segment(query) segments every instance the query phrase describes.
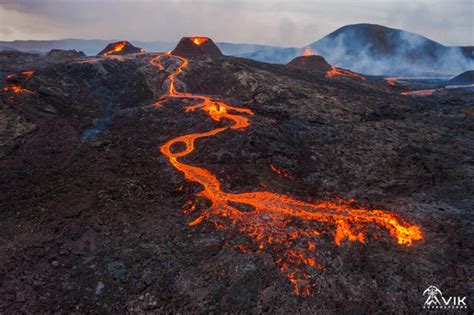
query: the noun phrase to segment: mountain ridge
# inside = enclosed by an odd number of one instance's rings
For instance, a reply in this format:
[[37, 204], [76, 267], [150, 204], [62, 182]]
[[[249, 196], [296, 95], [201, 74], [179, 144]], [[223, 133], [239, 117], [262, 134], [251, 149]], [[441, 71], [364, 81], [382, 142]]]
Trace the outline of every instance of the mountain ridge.
[[[400, 74], [406, 75], [419, 74], [429, 74], [434, 75], [438, 72], [455, 74], [474, 69], [474, 46], [448, 46], [416, 33], [375, 24], [361, 23], [346, 25], [341, 27], [309, 45], [316, 53], [324, 56], [330, 63], [342, 68], [351, 69], [358, 72], [375, 75]], [[52, 49], [75, 49], [83, 51], [88, 55], [96, 55], [106, 44], [119, 40], [83, 39], [68, 38], [59, 40], [28, 40], [0, 41], [0, 46], [4, 49], [20, 50], [26, 52], [45, 53]], [[303, 48], [240, 43], [215, 42], [225, 55], [231, 55], [269, 63], [285, 64], [302, 53]], [[141, 47], [146, 51], [169, 51], [175, 46], [176, 42], [159, 41], [143, 41], [129, 40], [133, 45]], [[417, 64], [417, 68], [413, 68], [413, 64]]]

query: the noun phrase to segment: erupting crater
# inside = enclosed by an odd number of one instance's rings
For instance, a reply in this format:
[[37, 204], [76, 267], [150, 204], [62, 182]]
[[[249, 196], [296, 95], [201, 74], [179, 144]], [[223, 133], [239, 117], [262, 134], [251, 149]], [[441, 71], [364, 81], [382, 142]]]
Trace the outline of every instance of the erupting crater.
[[[164, 58], [175, 58], [181, 65], [168, 75], [169, 87], [161, 105], [169, 99], [187, 99], [192, 105], [185, 107], [185, 112], [204, 111], [212, 120], [228, 123], [226, 127], [219, 127], [205, 132], [185, 134], [169, 140], [160, 147], [161, 153], [166, 156], [171, 166], [183, 173], [186, 180], [200, 184], [203, 188], [195, 197], [210, 200], [210, 207], [197, 210], [194, 204], [186, 203], [185, 213], [194, 217], [188, 226], [195, 226], [205, 221], [211, 222], [216, 229], [233, 233], [239, 232], [247, 236], [248, 241], [236, 246], [243, 252], [265, 252], [270, 254], [280, 269], [288, 278], [293, 287], [295, 294], [302, 296], [312, 295], [314, 285], [310, 275], [323, 268], [317, 257], [317, 248], [324, 240], [320, 237], [328, 235], [334, 239], [335, 246], [341, 245], [344, 241], [365, 243], [369, 232], [378, 233], [383, 230], [393, 237], [399, 245], [408, 246], [423, 238], [422, 232], [419, 226], [404, 219], [395, 212], [379, 209], [368, 209], [358, 205], [352, 200], [322, 201], [311, 203], [298, 200], [290, 196], [267, 191], [255, 191], [232, 193], [224, 191], [215, 174], [204, 168], [187, 164], [179, 160], [193, 152], [197, 141], [226, 132], [242, 131], [251, 124], [249, 117], [255, 114], [249, 109], [232, 106], [222, 101], [208, 96], [177, 91], [175, 85], [175, 78], [190, 64], [187, 58], [168, 54], [155, 57], [151, 62], [159, 71], [165, 71]], [[181, 40], [178, 46], [183, 47], [183, 42], [197, 46], [190, 37]], [[241, 209], [252, 209], [245, 212]], [[209, 40], [200, 45], [205, 45]]]
[[173, 55], [189, 58], [201, 56], [222, 57], [223, 55], [219, 48], [215, 44], [210, 38], [199, 36], [192, 37], [183, 37], [179, 42], [175, 48], [171, 53]]
[[347, 77], [355, 78], [363, 80], [368, 80], [365, 76], [351, 71], [335, 67], [328, 63], [324, 57], [320, 55], [316, 55], [313, 50], [309, 46], [303, 50], [302, 55], [296, 57], [290, 61], [287, 65], [288, 67], [303, 69], [318, 72], [324, 73], [325, 77], [331, 78], [340, 76]]
[[124, 55], [138, 53], [144, 52], [145, 51], [141, 48], [140, 48], [133, 46], [130, 42], [126, 41], [118, 41], [120, 42], [116, 42], [108, 44], [102, 51], [98, 53], [98, 56], [120, 55]]

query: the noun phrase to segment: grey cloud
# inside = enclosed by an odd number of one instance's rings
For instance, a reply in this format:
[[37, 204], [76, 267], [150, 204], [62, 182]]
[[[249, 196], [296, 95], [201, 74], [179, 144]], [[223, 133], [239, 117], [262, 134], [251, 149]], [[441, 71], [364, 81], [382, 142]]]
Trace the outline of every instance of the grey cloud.
[[218, 41], [262, 43], [283, 46], [303, 46], [316, 40], [343, 25], [364, 22], [380, 24], [412, 31], [449, 45], [474, 45], [472, 0], [368, 0], [362, 1], [340, 0], [298, 0], [288, 1], [266, 0], [241, 0], [237, 1], [219, 0], [185, 0], [163, 1], [141, 0], [136, 1], [126, 0], [0, 0], [0, 35], [2, 40], [76, 37], [85, 38], [119, 38], [141, 40], [161, 40], [174, 41], [183, 35], [200, 34], [212, 37]]

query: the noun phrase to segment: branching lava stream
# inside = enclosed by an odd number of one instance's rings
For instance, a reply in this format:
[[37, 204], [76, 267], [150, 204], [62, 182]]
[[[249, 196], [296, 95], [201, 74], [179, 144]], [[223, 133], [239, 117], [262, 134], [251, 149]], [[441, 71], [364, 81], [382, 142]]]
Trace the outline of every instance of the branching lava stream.
[[[213, 129], [206, 132], [183, 135], [170, 140], [161, 146], [160, 150], [168, 159], [172, 166], [183, 173], [187, 181], [198, 183], [204, 188], [197, 196], [210, 200], [211, 204], [209, 208], [201, 211], [189, 225], [194, 226], [205, 220], [212, 222], [218, 230], [238, 231], [248, 236], [255, 244], [255, 248], [239, 245], [242, 251], [260, 251], [269, 253], [278, 265], [281, 271], [286, 274], [294, 288], [294, 293], [305, 297], [312, 293], [314, 285], [309, 274], [323, 267], [316, 259], [316, 247], [320, 235], [324, 232], [333, 236], [336, 245], [339, 246], [344, 240], [365, 242], [365, 235], [369, 229], [385, 229], [400, 245], [411, 246], [414, 241], [423, 239], [420, 227], [403, 220], [395, 213], [384, 210], [371, 210], [355, 206], [353, 200], [325, 201], [310, 203], [297, 200], [289, 196], [267, 191], [236, 193], [229, 193], [222, 190], [220, 182], [214, 174], [203, 168], [182, 163], [179, 159], [190, 154], [194, 151], [196, 140], [214, 136], [225, 131], [234, 130], [242, 130], [250, 124], [248, 117], [254, 115], [250, 109], [233, 107], [222, 101], [206, 96], [176, 91], [175, 79], [189, 64], [188, 59], [168, 54], [158, 56], [151, 60], [151, 64], [161, 71], [166, 70], [162, 63], [162, 58], [177, 58], [181, 62], [180, 67], [168, 75], [169, 89], [163, 99], [176, 98], [197, 101], [197, 104], [185, 108], [186, 112], [198, 110], [204, 111], [215, 121], [231, 122], [230, 126]], [[177, 152], [173, 149], [177, 143], [184, 144], [184, 150]], [[253, 210], [242, 211], [238, 205], [243, 205]], [[196, 211], [194, 206], [187, 210], [191, 213]], [[336, 231], [331, 233], [330, 228]]]

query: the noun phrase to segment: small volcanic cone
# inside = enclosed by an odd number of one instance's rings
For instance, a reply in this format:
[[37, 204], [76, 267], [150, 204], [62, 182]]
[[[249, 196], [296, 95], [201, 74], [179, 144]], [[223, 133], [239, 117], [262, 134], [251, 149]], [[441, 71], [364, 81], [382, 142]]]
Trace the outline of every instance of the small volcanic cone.
[[317, 72], [324, 73], [325, 77], [329, 78], [338, 76], [347, 77], [357, 78], [363, 80], [367, 80], [364, 76], [354, 72], [347, 70], [335, 67], [331, 65], [326, 61], [324, 57], [319, 55], [315, 55], [313, 51], [309, 46], [302, 51], [302, 55], [296, 57], [286, 65], [290, 67], [303, 69]]
[[471, 71], [467, 71], [451, 79], [447, 82], [447, 85], [469, 85], [474, 84], [474, 70], [469, 70]]
[[170, 54], [188, 58], [206, 55], [212, 57], [222, 57], [223, 55], [220, 50], [210, 38], [204, 37], [183, 37], [179, 42], [173, 51], [172, 50]]
[[331, 70], [332, 66], [325, 60], [325, 58], [319, 55], [313, 55], [315, 54], [307, 55], [307, 53], [313, 53], [305, 50], [304, 55], [296, 57], [287, 64], [290, 67], [304, 69], [319, 72], [325, 73]]
[[140, 48], [133, 46], [130, 42], [126, 41], [118, 41], [120, 42], [116, 42], [108, 44], [102, 51], [98, 53], [98, 56], [118, 55], [122, 55], [138, 53], [145, 51], [141, 48]]

